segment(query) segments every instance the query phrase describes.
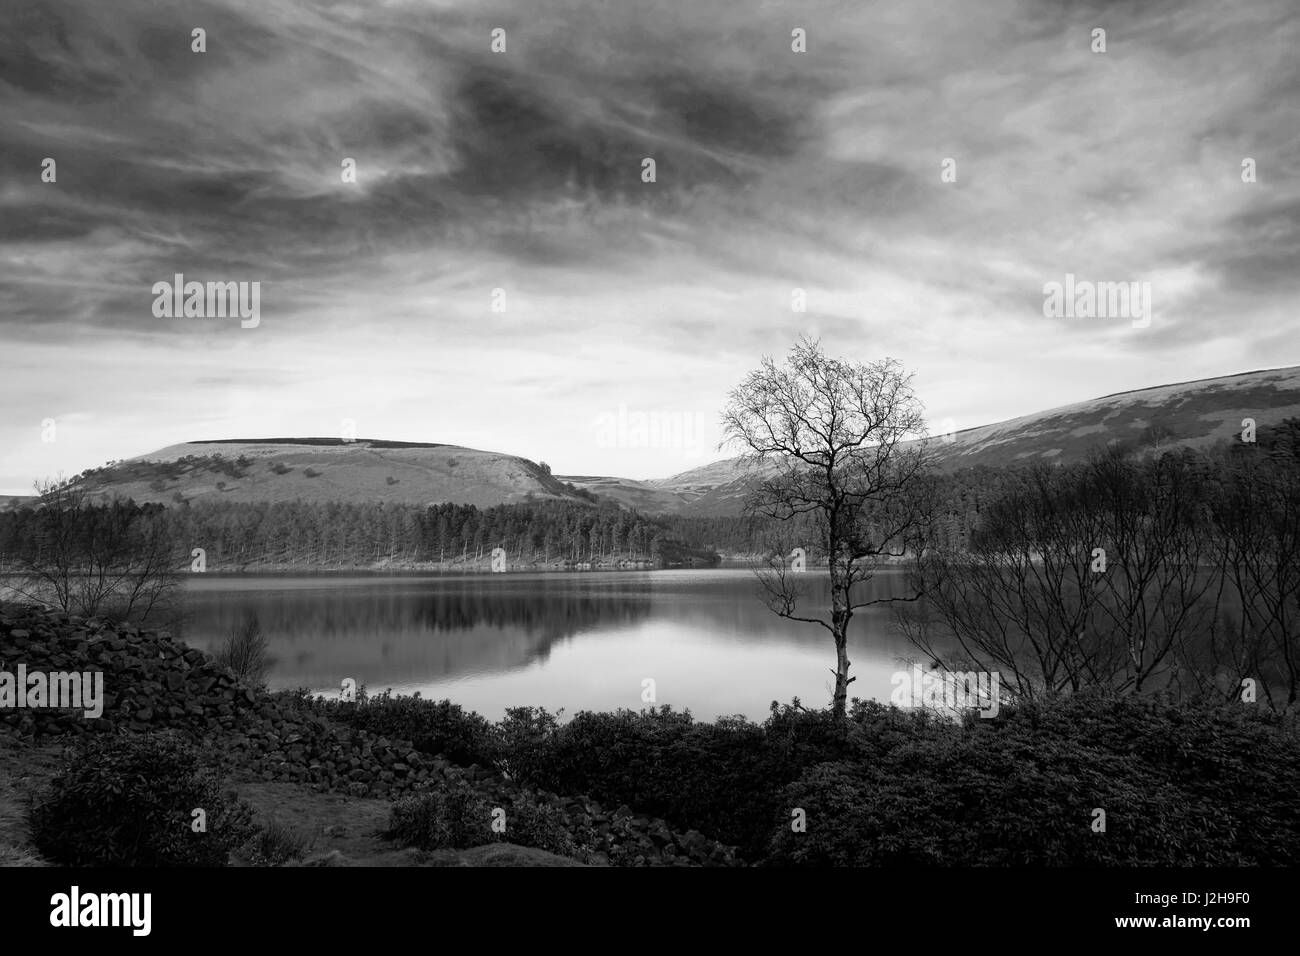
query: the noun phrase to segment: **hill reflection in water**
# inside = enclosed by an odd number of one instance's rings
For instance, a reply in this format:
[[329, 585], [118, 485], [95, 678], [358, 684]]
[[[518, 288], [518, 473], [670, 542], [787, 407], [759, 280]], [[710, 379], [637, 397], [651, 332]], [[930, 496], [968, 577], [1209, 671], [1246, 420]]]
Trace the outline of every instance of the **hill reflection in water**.
[[[367, 688], [451, 699], [495, 719], [510, 705], [540, 705], [555, 710], [642, 708], [642, 680], [655, 680], [656, 702], [689, 708], [703, 719], [736, 712], [761, 719], [772, 699], [787, 701], [796, 694], [812, 705], [829, 697], [833, 647], [824, 629], [780, 620], [762, 605], [753, 576], [745, 570], [401, 577], [188, 578], [186, 641], [210, 650], [249, 612], [256, 613], [272, 647], [271, 686], [335, 694], [343, 678], [352, 677]], [[860, 679], [851, 688], [858, 695], [888, 699], [891, 675], [911, 648], [888, 627], [887, 610], [857, 617], [850, 654]], [[883, 575], [870, 585], [882, 597], [901, 585], [896, 575]]]

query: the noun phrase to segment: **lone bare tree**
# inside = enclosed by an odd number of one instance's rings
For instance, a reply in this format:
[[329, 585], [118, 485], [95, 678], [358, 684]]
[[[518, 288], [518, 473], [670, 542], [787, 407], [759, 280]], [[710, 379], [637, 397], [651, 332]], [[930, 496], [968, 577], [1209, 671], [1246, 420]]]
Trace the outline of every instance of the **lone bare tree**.
[[874, 604], [918, 597], [864, 599], [852, 589], [869, 580], [886, 556], [902, 557], [919, 539], [926, 512], [917, 490], [927, 462], [922, 409], [911, 388], [912, 376], [891, 358], [863, 365], [826, 357], [818, 341], [802, 336], [779, 367], [770, 356], [731, 393], [723, 418], [724, 442], [746, 448], [743, 457], [763, 470], [764, 478], [747, 500], [746, 511], [798, 525], [816, 540], [829, 569], [830, 617], [801, 616], [797, 608], [804, 594], [785, 566], [760, 574], [771, 609], [784, 618], [824, 626], [832, 635], [836, 650], [833, 716], [842, 719], [846, 715], [850, 664], [847, 654], [847, 630], [855, 610]]

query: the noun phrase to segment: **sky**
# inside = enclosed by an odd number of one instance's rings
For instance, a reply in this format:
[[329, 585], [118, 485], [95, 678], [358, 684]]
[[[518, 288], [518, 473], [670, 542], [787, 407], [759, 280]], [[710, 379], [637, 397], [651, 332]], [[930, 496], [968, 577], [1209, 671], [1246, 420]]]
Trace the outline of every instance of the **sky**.
[[[865, 362], [891, 356], [908, 368], [936, 431], [971, 427], [1117, 391], [1300, 363], [1300, 5], [1291, 0], [1220, 2], [736, 2], [645, 0], [396, 0], [385, 2], [6, 0], [0, 12], [0, 494], [30, 494], [32, 482], [190, 440], [340, 435], [350, 419], [357, 437], [452, 443], [546, 460], [556, 474], [659, 478], [727, 456], [718, 421], [729, 391], [767, 355], [781, 356], [806, 332], [834, 357]], [[1045, 286], [1070, 274], [1082, 281], [1149, 283], [1150, 318], [1044, 315]], [[155, 283], [185, 281], [259, 283], [257, 324], [226, 316], [157, 315]]]

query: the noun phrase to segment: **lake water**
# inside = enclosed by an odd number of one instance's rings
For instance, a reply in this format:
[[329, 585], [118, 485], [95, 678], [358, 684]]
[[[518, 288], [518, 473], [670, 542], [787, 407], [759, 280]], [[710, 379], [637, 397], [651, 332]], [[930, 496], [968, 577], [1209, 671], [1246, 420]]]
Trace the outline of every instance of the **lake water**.
[[[538, 705], [570, 715], [579, 710], [643, 709], [643, 679], [655, 680], [655, 703], [690, 709], [701, 720], [734, 713], [763, 720], [773, 699], [786, 703], [796, 696], [809, 706], [828, 706], [833, 686], [834, 647], [828, 630], [779, 618], [763, 605], [759, 584], [747, 569], [642, 572], [325, 577], [188, 577], [186, 582], [187, 618], [181, 635], [194, 646], [213, 650], [249, 611], [256, 614], [270, 642], [272, 688], [305, 688], [334, 697], [349, 676], [373, 692], [420, 693], [427, 698], [447, 698], [494, 720], [509, 706]], [[851, 696], [889, 700], [891, 675], [918, 654], [892, 627], [890, 604], [859, 611], [850, 625]], [[867, 584], [861, 594], [885, 598], [903, 593], [902, 574], [888, 571]], [[809, 573], [808, 609], [824, 610], [827, 600], [824, 579]]]

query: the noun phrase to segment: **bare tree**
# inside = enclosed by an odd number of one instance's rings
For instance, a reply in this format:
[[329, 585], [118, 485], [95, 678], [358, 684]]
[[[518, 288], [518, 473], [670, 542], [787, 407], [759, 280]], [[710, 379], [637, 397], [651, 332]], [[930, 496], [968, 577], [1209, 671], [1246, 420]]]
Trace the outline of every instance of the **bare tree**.
[[1097, 575], [1099, 593], [1097, 629], [1112, 635], [1126, 657], [1119, 689], [1141, 692], [1168, 671], [1186, 641], [1203, 636], [1213, 616], [1214, 577], [1206, 568], [1216, 551], [1208, 528], [1209, 498], [1207, 485], [1193, 460], [1173, 453], [1143, 464], [1114, 453], [1095, 456], [1086, 464], [1080, 480], [1082, 509], [1099, 513], [1105, 518], [1105, 535], [1097, 544], [1108, 549], [1109, 563], [1105, 573]]
[[1260, 677], [1265, 698], [1279, 711], [1293, 707], [1300, 698], [1300, 475], [1295, 458], [1262, 459], [1230, 462], [1211, 514], [1220, 544], [1224, 584], [1241, 612], [1228, 620], [1231, 626], [1215, 634], [1217, 645], [1211, 648], [1211, 659], [1216, 668], [1227, 670], [1232, 678], [1228, 693], [1237, 696], [1242, 677]]
[[1176, 441], [1179, 437], [1174, 430], [1166, 424], [1161, 422], [1153, 422], [1143, 429], [1139, 438], [1140, 447], [1151, 449], [1154, 455], [1159, 456], [1164, 447]]
[[0, 569], [11, 588], [21, 597], [85, 616], [104, 615], [143, 619], [164, 608], [178, 590], [180, 556], [161, 506], [138, 507], [132, 502], [92, 503], [76, 480], [60, 479], [37, 481], [38, 502], [22, 514], [9, 531], [0, 558]]
[[774, 612], [791, 620], [820, 625], [832, 634], [836, 650], [833, 714], [840, 719], [846, 714], [850, 664], [847, 654], [847, 629], [856, 609], [891, 600], [915, 600], [917, 596], [860, 600], [852, 590], [870, 579], [885, 558], [902, 556], [916, 541], [926, 515], [913, 491], [926, 463], [922, 409], [912, 390], [911, 378], [893, 358], [866, 364], [845, 362], [825, 356], [818, 341], [802, 337], [780, 367], [770, 356], [731, 393], [723, 416], [724, 442], [746, 449], [744, 457], [767, 473], [745, 504], [747, 512], [789, 522], [813, 534], [828, 568], [831, 606], [829, 618], [800, 614], [799, 606], [805, 594], [785, 567], [759, 573]]
[[231, 628], [224, 643], [213, 655], [218, 665], [228, 668], [240, 680], [257, 687], [265, 687], [266, 676], [271, 663], [268, 655], [269, 643], [262, 630], [258, 616], [253, 611], [245, 614], [241, 623]]
[[915, 586], [925, 593], [931, 616], [906, 616], [902, 622], [910, 640], [937, 661], [953, 642], [966, 658], [998, 665], [1017, 697], [1070, 692], [1093, 686], [1137, 693], [1170, 676], [1189, 642], [1204, 635], [1215, 613], [1214, 576], [1206, 570], [1215, 550], [1206, 529], [1208, 498], [1194, 465], [1174, 455], [1143, 463], [1111, 450], [1072, 467], [1040, 465], [1017, 471], [1018, 481], [985, 511], [968, 550], [928, 548], [916, 564]]
[[926, 595], [924, 611], [898, 615], [907, 638], [942, 668], [962, 667], [968, 662], [999, 671], [1013, 697], [1033, 697], [1037, 692], [1077, 689], [1120, 666], [1120, 656], [1098, 640], [1088, 625], [1096, 605], [1090, 549], [1103, 538], [1098, 512], [1063, 507], [1064, 473], [1053, 465], [1041, 464], [1021, 470], [1013, 486], [984, 510], [981, 523], [972, 531], [969, 549], [929, 542], [913, 568], [914, 587]]

